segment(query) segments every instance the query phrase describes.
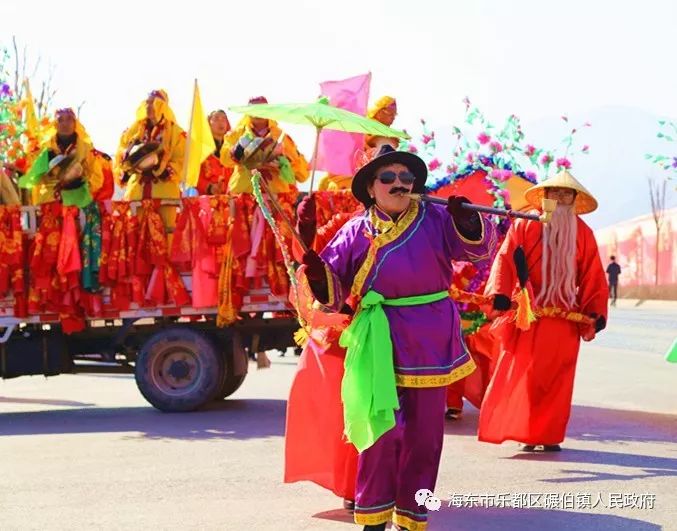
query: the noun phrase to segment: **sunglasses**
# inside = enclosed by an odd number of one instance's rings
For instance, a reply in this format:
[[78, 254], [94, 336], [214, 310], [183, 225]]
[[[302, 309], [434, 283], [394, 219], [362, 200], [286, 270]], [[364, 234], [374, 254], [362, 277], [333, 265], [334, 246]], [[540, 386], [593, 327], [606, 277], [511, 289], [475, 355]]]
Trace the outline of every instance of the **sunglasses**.
[[416, 179], [415, 175], [409, 171], [404, 171], [397, 173], [391, 171], [387, 171], [376, 176], [376, 179], [380, 181], [382, 184], [389, 185], [394, 183], [397, 178], [400, 182], [405, 185], [410, 185], [414, 183]]

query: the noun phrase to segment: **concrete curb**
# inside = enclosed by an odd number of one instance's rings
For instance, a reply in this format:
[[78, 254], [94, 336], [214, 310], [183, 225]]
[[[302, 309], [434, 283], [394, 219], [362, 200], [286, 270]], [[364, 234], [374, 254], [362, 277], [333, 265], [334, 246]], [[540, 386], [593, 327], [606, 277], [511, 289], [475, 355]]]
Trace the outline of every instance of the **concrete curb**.
[[637, 309], [646, 308], [656, 309], [677, 310], [677, 300], [660, 300], [638, 299], [622, 299], [618, 298], [616, 308], [632, 309], [637, 308]]

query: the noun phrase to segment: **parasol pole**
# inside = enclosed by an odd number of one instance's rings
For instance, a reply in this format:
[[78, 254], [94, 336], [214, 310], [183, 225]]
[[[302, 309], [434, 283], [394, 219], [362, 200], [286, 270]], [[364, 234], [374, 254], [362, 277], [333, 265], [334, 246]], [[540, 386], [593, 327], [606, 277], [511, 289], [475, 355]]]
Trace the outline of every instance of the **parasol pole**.
[[312, 157], [311, 177], [310, 184], [309, 195], [312, 195], [314, 184], [314, 180], [316, 168], [316, 160], [318, 151], [320, 132], [321, 134], [322, 127], [316, 125], [316, 135], [314, 149]]

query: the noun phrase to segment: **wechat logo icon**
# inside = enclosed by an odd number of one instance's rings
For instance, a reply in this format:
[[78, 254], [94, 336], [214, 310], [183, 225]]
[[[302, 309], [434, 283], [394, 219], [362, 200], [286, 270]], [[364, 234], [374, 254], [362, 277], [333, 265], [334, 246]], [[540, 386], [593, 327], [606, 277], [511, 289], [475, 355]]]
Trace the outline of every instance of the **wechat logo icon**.
[[415, 500], [418, 506], [424, 506], [430, 511], [439, 511], [441, 504], [441, 500], [434, 496], [433, 492], [427, 489], [419, 489], [415, 495]]

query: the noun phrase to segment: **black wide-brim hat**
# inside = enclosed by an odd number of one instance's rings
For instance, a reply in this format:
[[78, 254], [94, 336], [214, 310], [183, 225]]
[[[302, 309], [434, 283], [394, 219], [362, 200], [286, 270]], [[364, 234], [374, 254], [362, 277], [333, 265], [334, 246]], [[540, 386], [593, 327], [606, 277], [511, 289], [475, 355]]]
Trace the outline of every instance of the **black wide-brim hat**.
[[426, 164], [421, 158], [414, 154], [409, 152], [395, 150], [392, 146], [386, 144], [381, 147], [377, 155], [369, 162], [360, 168], [355, 175], [352, 181], [352, 193], [358, 200], [366, 206], [370, 206], [374, 202], [368, 193], [367, 186], [379, 168], [392, 164], [401, 164], [407, 167], [415, 176], [415, 181], [412, 190], [413, 193], [423, 193], [425, 190], [425, 183], [427, 179], [428, 172]]

